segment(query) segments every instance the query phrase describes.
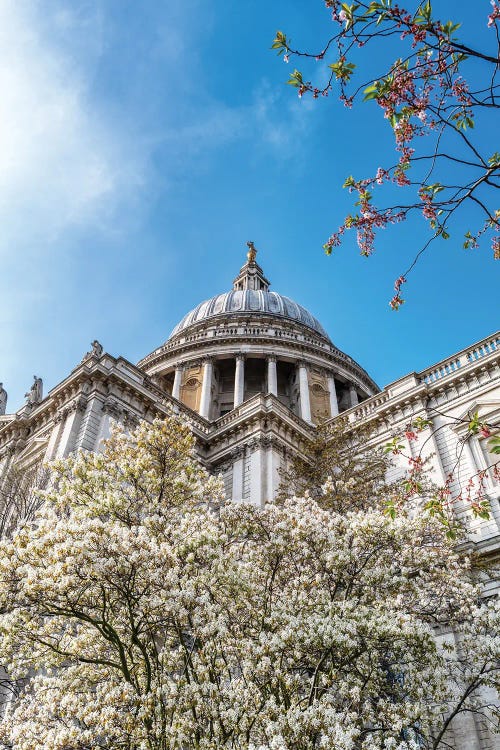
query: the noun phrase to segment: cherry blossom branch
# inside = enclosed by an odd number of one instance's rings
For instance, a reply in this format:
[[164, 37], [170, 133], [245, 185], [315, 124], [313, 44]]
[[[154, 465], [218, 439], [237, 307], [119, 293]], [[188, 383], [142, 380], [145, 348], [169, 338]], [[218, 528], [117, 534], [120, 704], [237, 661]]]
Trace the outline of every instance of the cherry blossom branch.
[[[490, 232], [494, 258], [500, 258], [500, 211], [490, 200], [485, 190], [495, 190], [499, 185], [496, 180], [500, 175], [500, 153], [485, 154], [480, 146], [475, 144], [470, 134], [474, 124], [474, 113], [486, 108], [492, 110], [500, 108], [496, 95], [495, 77], [500, 65], [500, 11], [497, 1], [493, 2], [487, 25], [495, 32], [496, 54], [475, 48], [454, 37], [460, 25], [433, 19], [431, 1], [420, 4], [413, 13], [388, 0], [350, 4], [332, 0], [325, 0], [337, 29], [317, 55], [292, 46], [283, 32], [278, 31], [272, 47], [288, 62], [291, 57], [321, 62], [336, 51], [338, 58], [328, 64], [329, 74], [325, 85], [317, 87], [295, 69], [287, 82], [298, 89], [299, 98], [308, 93], [315, 99], [330, 94], [334, 81], [339, 84], [340, 100], [349, 108], [363, 91], [365, 101], [374, 100], [382, 109], [393, 130], [396, 150], [399, 154], [398, 163], [387, 169], [380, 167], [375, 176], [359, 180], [349, 177], [343, 186], [358, 191], [360, 213], [349, 215], [323, 246], [328, 255], [340, 244], [347, 229], [355, 229], [361, 255], [370, 255], [374, 249], [376, 231], [403, 220], [418, 207], [434, 231], [433, 237], [424, 244], [405, 273], [395, 281], [395, 294], [390, 303], [395, 310], [404, 302], [399, 290], [418, 260], [436, 237], [448, 238], [447, 223], [457, 209], [469, 202], [479, 207], [487, 219], [475, 232], [466, 232], [464, 247], [477, 247], [481, 236]], [[412, 45], [410, 51], [398, 59], [378, 78], [372, 78], [347, 93], [357, 66], [351, 57], [355, 50], [375, 41], [396, 36]], [[371, 188], [386, 182], [401, 188], [417, 186], [420, 201], [379, 209], [372, 204]], [[441, 162], [445, 161], [480, 170], [475, 179], [455, 186], [438, 183], [429, 186], [429, 180]], [[487, 67], [492, 67], [489, 87], [472, 90], [461, 74], [461, 69], [470, 58]], [[417, 138], [435, 137], [432, 154], [416, 154]], [[410, 181], [408, 174], [411, 168], [430, 160], [430, 167], [425, 177]], [[453, 190], [456, 194], [436, 199], [437, 193]], [[450, 142], [448, 136], [458, 136], [459, 144]], [[486, 194], [481, 197], [476, 195], [479, 188]], [[467, 151], [475, 158], [467, 158]]]

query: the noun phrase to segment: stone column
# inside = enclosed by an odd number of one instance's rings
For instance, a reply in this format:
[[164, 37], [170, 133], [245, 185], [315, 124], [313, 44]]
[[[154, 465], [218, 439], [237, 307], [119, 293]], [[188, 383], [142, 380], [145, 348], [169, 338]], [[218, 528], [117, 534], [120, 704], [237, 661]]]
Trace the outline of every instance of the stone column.
[[211, 391], [213, 372], [213, 363], [212, 359], [206, 359], [204, 362], [202, 388], [200, 402], [200, 415], [208, 420], [209, 417], [210, 407]]
[[175, 371], [173, 386], [172, 392], [172, 396], [178, 400], [180, 400], [180, 391], [182, 378], [183, 368], [181, 365], [177, 365]]
[[334, 377], [333, 373], [328, 373], [327, 377], [327, 381], [329, 390], [330, 400], [330, 405], [331, 417], [336, 417], [339, 413], [338, 402]]
[[278, 395], [277, 384], [277, 364], [276, 357], [272, 355], [267, 358], [267, 389], [268, 393], [276, 396]]
[[349, 391], [350, 397], [350, 403], [351, 407], [357, 406], [359, 402], [359, 400], [357, 392], [354, 386], [350, 385]]
[[235, 408], [243, 402], [244, 398], [244, 372], [245, 356], [240, 353], [236, 355], [235, 360], [236, 365], [235, 368], [234, 399], [233, 408]]
[[300, 403], [301, 417], [307, 422], [311, 423], [311, 416], [310, 399], [307, 367], [305, 362], [298, 362], [299, 374]]

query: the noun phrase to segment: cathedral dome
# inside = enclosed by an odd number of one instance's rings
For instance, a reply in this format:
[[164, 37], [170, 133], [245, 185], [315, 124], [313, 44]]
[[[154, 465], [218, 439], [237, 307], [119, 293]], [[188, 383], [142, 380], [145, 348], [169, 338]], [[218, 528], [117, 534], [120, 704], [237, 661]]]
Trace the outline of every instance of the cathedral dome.
[[232, 291], [220, 294], [202, 302], [185, 316], [174, 329], [169, 338], [173, 338], [178, 334], [191, 326], [219, 315], [222, 316], [243, 314], [247, 316], [252, 314], [259, 315], [265, 314], [293, 321], [312, 329], [330, 342], [328, 335], [317, 319], [305, 308], [289, 298], [276, 292], [265, 289], [233, 289]]
[[351, 407], [378, 391], [377, 386], [359, 364], [335, 346], [317, 319], [305, 308], [286, 296], [269, 290], [269, 282], [256, 260], [256, 249], [250, 241], [247, 261], [240, 270], [231, 290], [216, 295], [200, 303], [183, 317], [163, 344], [140, 361], [139, 366], [166, 391], [209, 421], [225, 418], [230, 412], [237, 419], [236, 407], [254, 398], [269, 395], [307, 422], [318, 423]]

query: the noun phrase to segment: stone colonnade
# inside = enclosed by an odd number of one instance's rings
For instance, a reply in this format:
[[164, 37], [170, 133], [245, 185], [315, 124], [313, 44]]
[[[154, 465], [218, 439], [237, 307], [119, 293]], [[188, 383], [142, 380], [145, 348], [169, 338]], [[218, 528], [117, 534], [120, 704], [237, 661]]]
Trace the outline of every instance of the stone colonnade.
[[[297, 376], [300, 398], [300, 416], [306, 421], [312, 424], [311, 404], [309, 382], [309, 366], [304, 360], [300, 360], [295, 363], [297, 370]], [[199, 411], [200, 415], [205, 418], [209, 418], [211, 402], [214, 362], [216, 358], [208, 357], [203, 360], [203, 373]], [[245, 385], [245, 363], [246, 355], [238, 352], [235, 356], [234, 395], [233, 408], [237, 407], [244, 401]], [[267, 369], [266, 375], [267, 385], [267, 392], [277, 397], [278, 391], [277, 357], [273, 355], [265, 356]], [[334, 375], [333, 371], [326, 371], [325, 375], [328, 386], [330, 411], [330, 417], [339, 415], [339, 408]], [[189, 366], [189, 362], [176, 365], [172, 391], [172, 396], [177, 399], [181, 399], [181, 392], [182, 376], [184, 368]], [[356, 406], [359, 402], [358, 392], [352, 383], [349, 387], [349, 406]]]

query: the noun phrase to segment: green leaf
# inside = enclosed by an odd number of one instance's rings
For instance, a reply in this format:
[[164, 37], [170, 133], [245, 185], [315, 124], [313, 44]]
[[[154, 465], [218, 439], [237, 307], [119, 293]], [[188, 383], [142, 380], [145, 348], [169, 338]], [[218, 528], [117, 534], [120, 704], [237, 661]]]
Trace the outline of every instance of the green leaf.
[[276, 36], [273, 42], [271, 49], [276, 49], [278, 56], [288, 49], [288, 43], [285, 35], [282, 31], [277, 31]]
[[379, 94], [378, 82], [376, 82], [366, 88], [365, 89], [363, 93], [364, 93], [364, 101], [365, 101], [377, 98]]
[[473, 415], [469, 422], [468, 427], [468, 431], [472, 433], [472, 434], [476, 434], [479, 430], [480, 426], [479, 414], [477, 410]]
[[490, 452], [496, 455], [500, 455], [500, 436], [493, 436], [488, 442], [488, 448]]
[[291, 75], [289, 80], [286, 82], [290, 85], [297, 87], [299, 87], [303, 85], [303, 80], [302, 75], [299, 71], [295, 69]]
[[386, 507], [385, 505], [384, 513], [392, 519], [393, 521], [396, 517], [396, 509], [393, 501], [392, 500], [387, 502]]

